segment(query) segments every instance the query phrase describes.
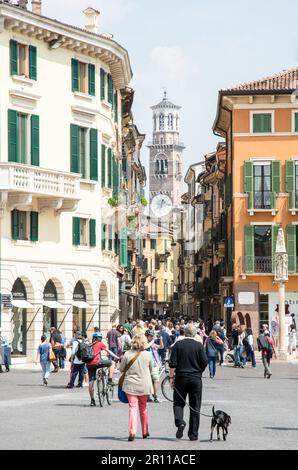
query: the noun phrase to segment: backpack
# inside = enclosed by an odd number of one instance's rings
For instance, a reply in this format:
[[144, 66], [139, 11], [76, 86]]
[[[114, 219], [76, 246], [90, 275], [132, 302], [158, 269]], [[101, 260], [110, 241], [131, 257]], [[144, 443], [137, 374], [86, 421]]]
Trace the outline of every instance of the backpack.
[[243, 346], [247, 349], [250, 348], [250, 344], [248, 340], [248, 336], [246, 336], [242, 341]]
[[93, 360], [95, 356], [93, 350], [92, 344], [91, 344], [88, 342], [83, 342], [83, 341], [78, 343], [78, 346], [76, 354], [77, 358], [84, 363], [90, 362]]

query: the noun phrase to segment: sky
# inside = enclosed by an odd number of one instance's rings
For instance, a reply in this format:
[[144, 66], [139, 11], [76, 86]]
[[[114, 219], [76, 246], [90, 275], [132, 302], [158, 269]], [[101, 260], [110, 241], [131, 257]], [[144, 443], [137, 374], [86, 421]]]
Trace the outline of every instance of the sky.
[[101, 11], [99, 19], [99, 32], [111, 32], [115, 40], [128, 50], [134, 77], [131, 85], [135, 90], [134, 111], [135, 123], [141, 132], [147, 135], [141, 154], [143, 162], [147, 167], [149, 152], [145, 145], [152, 137], [152, 111], [149, 107], [159, 102], [163, 95], [163, 86], [167, 89], [168, 98], [173, 102], [182, 106], [181, 115], [181, 131], [180, 140], [185, 143], [184, 160], [184, 171], [190, 165], [203, 159], [204, 155], [214, 149], [219, 139], [211, 133], [216, 111], [218, 93], [220, 89], [273, 74], [297, 66], [298, 52], [298, 30], [297, 26], [298, 4], [295, 0], [252, 0], [248, 1], [238, 0], [54, 0], [43, 0], [43, 14], [74, 25], [83, 27], [84, 21], [83, 10], [89, 5]]

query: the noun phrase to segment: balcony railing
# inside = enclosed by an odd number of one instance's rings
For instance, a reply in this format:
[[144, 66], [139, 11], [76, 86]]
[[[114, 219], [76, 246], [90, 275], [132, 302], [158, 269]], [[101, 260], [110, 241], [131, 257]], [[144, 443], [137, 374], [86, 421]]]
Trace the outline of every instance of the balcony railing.
[[39, 195], [60, 197], [67, 198], [78, 198], [80, 186], [80, 175], [76, 175], [52, 170], [45, 169], [38, 167], [29, 165], [25, 165], [17, 163], [0, 163], [0, 190], [4, 191], [21, 192], [25, 192]]
[[272, 274], [274, 271], [274, 267], [272, 259], [272, 257], [263, 257], [245, 256], [242, 260], [242, 269], [244, 273], [253, 274], [251, 273], [260, 274]]

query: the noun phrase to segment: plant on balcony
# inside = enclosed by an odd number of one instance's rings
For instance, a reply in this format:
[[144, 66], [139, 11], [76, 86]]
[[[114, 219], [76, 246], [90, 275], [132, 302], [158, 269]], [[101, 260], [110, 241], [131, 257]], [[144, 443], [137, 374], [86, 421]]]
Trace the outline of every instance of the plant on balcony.
[[129, 215], [127, 217], [128, 223], [132, 223], [132, 222], [136, 221], [137, 216], [134, 214]]
[[111, 207], [115, 207], [114, 208], [119, 206], [119, 200], [118, 196], [114, 196], [108, 199], [108, 203]]
[[147, 200], [143, 195], [140, 200], [142, 206], [145, 207], [148, 205], [148, 201]]

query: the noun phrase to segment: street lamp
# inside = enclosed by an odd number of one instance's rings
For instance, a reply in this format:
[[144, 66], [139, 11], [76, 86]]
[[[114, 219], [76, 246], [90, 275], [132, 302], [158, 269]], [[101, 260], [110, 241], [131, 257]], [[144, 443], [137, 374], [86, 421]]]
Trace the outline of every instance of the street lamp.
[[278, 355], [280, 360], [287, 360], [287, 352], [285, 344], [286, 329], [285, 324], [285, 284], [288, 280], [288, 256], [285, 245], [284, 234], [281, 226], [278, 231], [276, 247], [275, 256], [275, 280], [278, 284], [279, 294], [279, 334]]

